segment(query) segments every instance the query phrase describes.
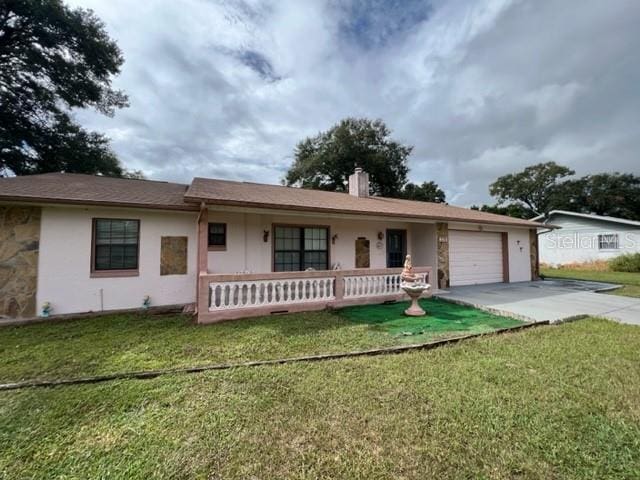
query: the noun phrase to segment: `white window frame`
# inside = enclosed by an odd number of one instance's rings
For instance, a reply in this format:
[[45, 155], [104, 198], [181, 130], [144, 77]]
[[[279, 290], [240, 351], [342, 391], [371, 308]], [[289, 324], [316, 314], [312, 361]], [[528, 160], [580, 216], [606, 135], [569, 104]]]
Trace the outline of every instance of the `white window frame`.
[[608, 233], [606, 234], [598, 234], [598, 250], [619, 250], [620, 246], [619, 245], [619, 233]]

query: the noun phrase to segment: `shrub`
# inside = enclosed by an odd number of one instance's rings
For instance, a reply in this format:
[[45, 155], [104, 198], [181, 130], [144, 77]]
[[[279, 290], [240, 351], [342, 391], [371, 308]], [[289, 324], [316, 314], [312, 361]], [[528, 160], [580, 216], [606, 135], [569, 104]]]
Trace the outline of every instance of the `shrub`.
[[592, 260], [585, 262], [578, 262], [567, 264], [562, 265], [561, 268], [573, 270], [590, 271], [605, 271], [609, 270], [609, 262], [605, 260]]
[[640, 272], [640, 253], [632, 253], [620, 255], [614, 258], [609, 261], [609, 266], [612, 271], [623, 272], [631, 272], [635, 273]]

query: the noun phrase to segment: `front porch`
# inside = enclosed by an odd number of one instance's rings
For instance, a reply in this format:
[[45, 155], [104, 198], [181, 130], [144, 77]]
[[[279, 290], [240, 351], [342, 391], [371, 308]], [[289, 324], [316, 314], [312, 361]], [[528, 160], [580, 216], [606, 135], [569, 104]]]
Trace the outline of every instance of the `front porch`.
[[[409, 298], [401, 289], [400, 275], [405, 254], [412, 254], [415, 273], [419, 274], [422, 280], [436, 288], [437, 276], [432, 274], [437, 268], [436, 224], [432, 222], [391, 219], [300, 214], [280, 211], [262, 212], [202, 205], [198, 225], [198, 280], [197, 303], [198, 323], [211, 323], [219, 321], [272, 314], [318, 310], [354, 305], [381, 303]], [[431, 296], [431, 291], [422, 296]]]
[[[211, 323], [219, 321], [280, 313], [298, 312], [395, 301], [408, 298], [401, 288], [401, 268], [329, 270], [322, 271], [280, 272], [249, 274], [201, 274], [199, 278], [198, 311], [198, 323]], [[432, 267], [414, 267], [414, 272], [419, 275], [421, 282], [431, 284]], [[423, 297], [431, 296], [432, 289], [424, 292]]]

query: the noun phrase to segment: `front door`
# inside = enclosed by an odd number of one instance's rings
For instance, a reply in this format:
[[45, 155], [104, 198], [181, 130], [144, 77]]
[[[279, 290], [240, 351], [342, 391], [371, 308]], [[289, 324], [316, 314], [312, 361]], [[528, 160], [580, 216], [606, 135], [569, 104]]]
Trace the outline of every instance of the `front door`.
[[387, 230], [387, 268], [397, 268], [403, 266], [406, 255], [406, 230]]

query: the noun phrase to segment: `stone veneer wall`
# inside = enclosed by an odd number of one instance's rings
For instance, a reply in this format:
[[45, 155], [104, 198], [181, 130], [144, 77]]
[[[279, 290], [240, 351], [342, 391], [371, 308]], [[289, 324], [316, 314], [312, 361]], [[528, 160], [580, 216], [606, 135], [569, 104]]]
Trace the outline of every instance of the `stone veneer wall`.
[[448, 223], [436, 223], [436, 228], [438, 263], [438, 288], [443, 289], [449, 288], [450, 284], [449, 275], [449, 246]]
[[0, 206], [0, 316], [7, 316], [13, 318], [34, 316], [36, 312], [37, 271], [39, 244], [41, 211], [41, 207], [28, 207]]
[[538, 243], [538, 237], [536, 229], [529, 229], [530, 245], [530, 254], [531, 276], [531, 280], [539, 280], [540, 278], [539, 274]]

